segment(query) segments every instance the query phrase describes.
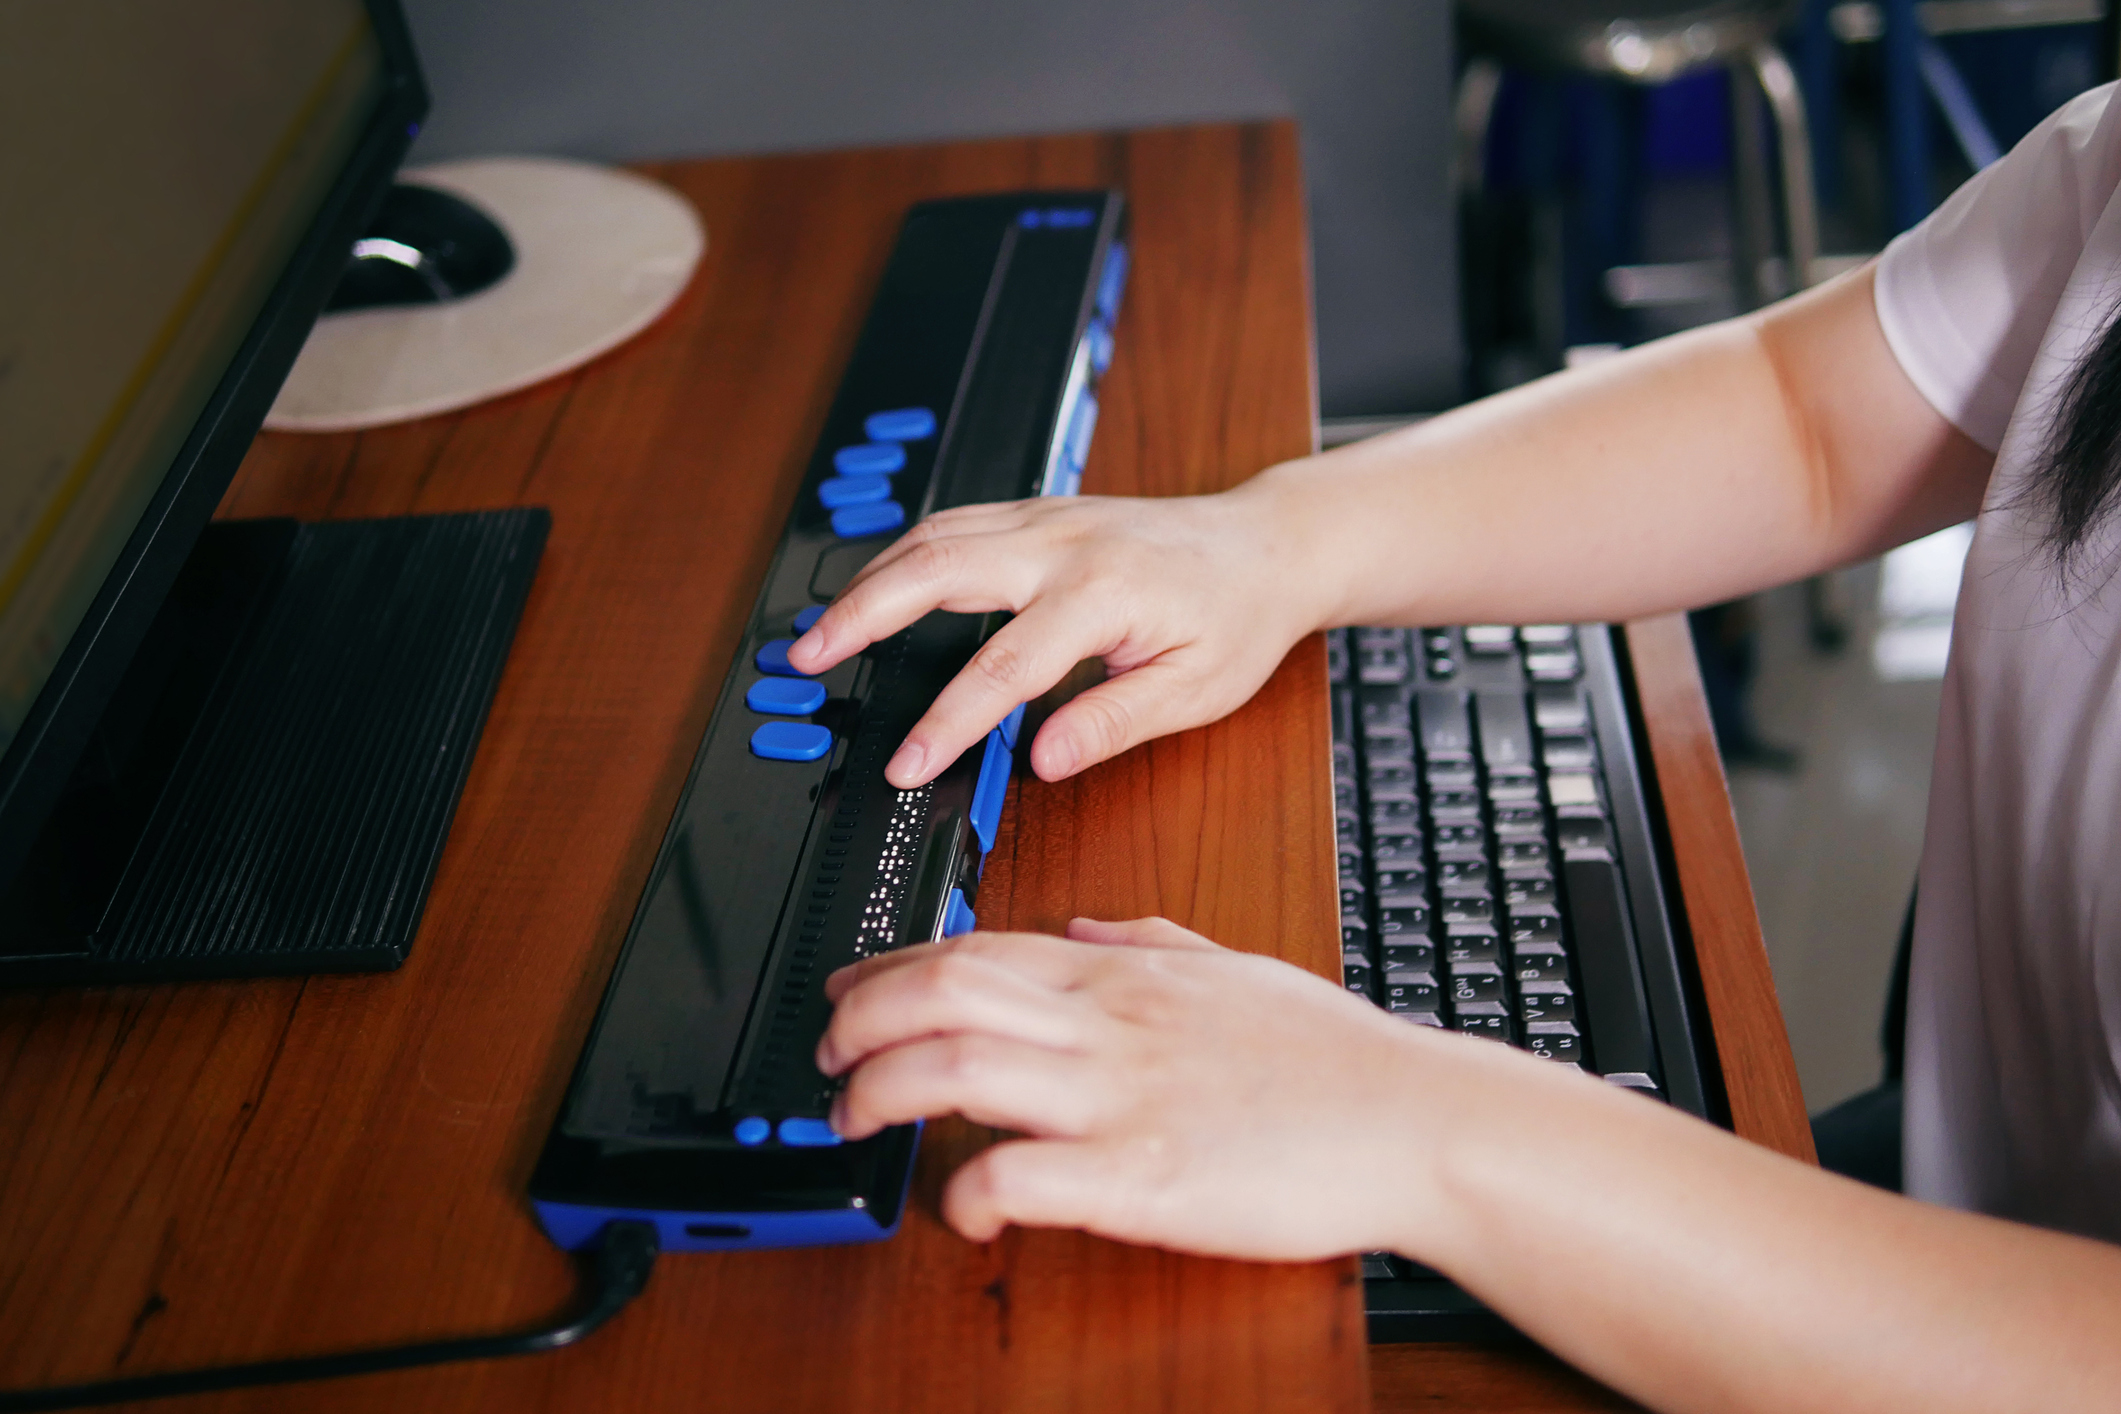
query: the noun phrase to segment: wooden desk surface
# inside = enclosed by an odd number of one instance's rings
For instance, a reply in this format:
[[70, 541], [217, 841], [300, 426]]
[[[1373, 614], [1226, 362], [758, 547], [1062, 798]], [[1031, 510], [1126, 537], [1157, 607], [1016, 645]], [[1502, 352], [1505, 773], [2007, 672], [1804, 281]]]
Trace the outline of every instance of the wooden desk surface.
[[[260, 438], [222, 513], [330, 518], [541, 503], [555, 528], [410, 961], [392, 976], [0, 993], [0, 1389], [530, 1325], [568, 1305], [574, 1273], [531, 1223], [522, 1193], [904, 206], [926, 196], [1030, 186], [1122, 185], [1134, 199], [1135, 269], [1088, 479], [1092, 491], [1166, 495], [1219, 488], [1310, 447], [1314, 420], [1305, 242], [1294, 130], [1273, 124], [676, 164], [650, 170], [699, 205], [711, 235], [701, 274], [674, 310], [641, 338], [578, 373], [468, 412], [360, 435]], [[1279, 1268], [1187, 1258], [1060, 1233], [1019, 1233], [973, 1248], [939, 1226], [933, 1196], [953, 1160], [989, 1136], [963, 1123], [931, 1126], [905, 1231], [875, 1247], [665, 1259], [645, 1298], [581, 1348], [553, 1356], [194, 1401], [190, 1409], [432, 1410], [1361, 1408], [1374, 1390], [1380, 1407], [1596, 1408], [1611, 1397], [1527, 1353], [1404, 1347], [1368, 1355], [1352, 1261]], [[1163, 915], [1331, 975], [1338, 967], [1322, 651], [1304, 643], [1255, 701], [1223, 724], [1154, 744], [1062, 786], [1016, 785], [980, 909], [989, 925], [1056, 928], [1070, 915]], [[1680, 724], [1655, 752], [1682, 838], [1677, 857], [1740, 1130], [1791, 1148], [1806, 1137], [1725, 802], [1681, 641], [1640, 634], [1647, 709]]]

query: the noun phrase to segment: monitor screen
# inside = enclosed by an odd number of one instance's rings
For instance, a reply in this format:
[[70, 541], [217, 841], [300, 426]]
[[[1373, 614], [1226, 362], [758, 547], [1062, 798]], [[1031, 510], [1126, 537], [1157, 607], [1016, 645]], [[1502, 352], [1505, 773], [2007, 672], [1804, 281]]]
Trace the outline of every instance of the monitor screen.
[[0, 231], [0, 885], [13, 870], [192, 543], [227, 483], [368, 214], [386, 187], [425, 103], [395, 5], [379, 0], [50, 0], [0, 6]]
[[360, 0], [201, 0], [153, 7], [126, 0], [0, 6], [0, 132], [0, 191], [12, 194], [0, 254], [0, 472], [0, 751], [19, 727], [349, 154], [380, 94], [382, 69], [376, 37]]

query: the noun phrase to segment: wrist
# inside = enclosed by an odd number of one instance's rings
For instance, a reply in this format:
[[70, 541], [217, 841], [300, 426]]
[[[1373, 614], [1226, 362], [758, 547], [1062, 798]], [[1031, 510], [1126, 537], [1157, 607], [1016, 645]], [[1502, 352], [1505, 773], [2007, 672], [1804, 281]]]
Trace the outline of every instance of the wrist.
[[1322, 478], [1316, 456], [1270, 466], [1225, 494], [1233, 510], [1247, 521], [1266, 584], [1273, 585], [1291, 620], [1291, 638], [1353, 622], [1347, 615], [1354, 599], [1347, 552], [1349, 513]]

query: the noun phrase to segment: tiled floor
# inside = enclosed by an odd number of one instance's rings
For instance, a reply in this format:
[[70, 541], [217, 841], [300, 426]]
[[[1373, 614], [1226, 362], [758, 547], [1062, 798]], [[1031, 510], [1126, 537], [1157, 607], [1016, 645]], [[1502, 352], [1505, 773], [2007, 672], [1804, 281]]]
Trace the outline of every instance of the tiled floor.
[[1839, 654], [1821, 655], [1807, 642], [1802, 588], [1791, 586], [1760, 598], [1760, 666], [1754, 708], [1765, 738], [1801, 750], [1801, 766], [1790, 775], [1742, 769], [1732, 774], [1732, 794], [1766, 939], [1808, 1106], [1814, 1113], [1877, 1082], [1882, 1061], [1877, 1035], [1897, 935], [1918, 862], [1940, 691], [1936, 680], [1885, 680], [1873, 653], [1879, 626], [1879, 566], [1872, 564], [1843, 572], [1836, 581], [1855, 633]]

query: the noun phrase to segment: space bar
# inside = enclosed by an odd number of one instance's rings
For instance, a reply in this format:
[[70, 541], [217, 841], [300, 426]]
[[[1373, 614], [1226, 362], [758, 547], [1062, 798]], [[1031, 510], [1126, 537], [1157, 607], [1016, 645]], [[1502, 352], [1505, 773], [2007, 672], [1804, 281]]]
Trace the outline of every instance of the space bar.
[[1656, 1089], [1659, 1074], [1645, 995], [1634, 953], [1617, 867], [1608, 860], [1579, 858], [1565, 861], [1564, 878], [1595, 1070], [1617, 1083]]

